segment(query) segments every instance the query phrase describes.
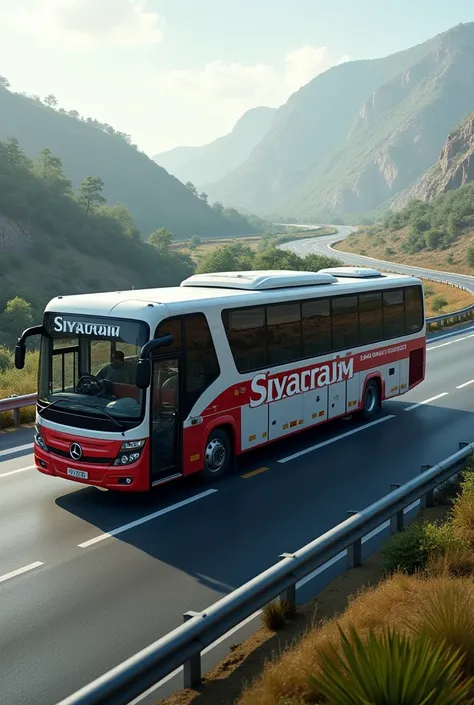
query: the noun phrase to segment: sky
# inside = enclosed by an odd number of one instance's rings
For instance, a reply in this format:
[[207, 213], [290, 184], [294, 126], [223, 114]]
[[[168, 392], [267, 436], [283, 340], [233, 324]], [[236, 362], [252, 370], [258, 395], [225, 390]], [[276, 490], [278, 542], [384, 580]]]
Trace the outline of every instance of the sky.
[[42, 96], [54, 93], [59, 106], [102, 121], [132, 136], [134, 142], [150, 156], [180, 145], [201, 145], [229, 132], [239, 117], [248, 109], [260, 105], [281, 106], [294, 91], [331, 66], [344, 61], [379, 57], [413, 46], [461, 22], [474, 21], [474, 0], [273, 0], [0, 0], [0, 25], [3, 31], [0, 46], [0, 74], [9, 79], [13, 90]]

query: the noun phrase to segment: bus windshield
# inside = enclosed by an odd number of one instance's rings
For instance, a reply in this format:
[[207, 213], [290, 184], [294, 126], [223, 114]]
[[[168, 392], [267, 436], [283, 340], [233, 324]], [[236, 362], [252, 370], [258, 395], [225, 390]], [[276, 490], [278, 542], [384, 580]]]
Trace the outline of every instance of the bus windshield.
[[125, 430], [138, 425], [143, 418], [144, 394], [136, 385], [136, 366], [141, 348], [148, 338], [148, 329], [144, 323], [84, 316], [46, 314], [44, 322], [45, 333], [41, 341], [38, 394], [38, 410], [40, 415], [60, 423], [86, 428], [108, 431]]

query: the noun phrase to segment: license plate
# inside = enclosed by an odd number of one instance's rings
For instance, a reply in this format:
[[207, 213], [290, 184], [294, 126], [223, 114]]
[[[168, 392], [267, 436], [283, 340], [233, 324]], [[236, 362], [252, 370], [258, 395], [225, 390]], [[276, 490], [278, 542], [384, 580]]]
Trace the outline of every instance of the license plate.
[[82, 479], [88, 479], [88, 472], [80, 470], [69, 468], [67, 468], [67, 475], [72, 477], [76, 477]]

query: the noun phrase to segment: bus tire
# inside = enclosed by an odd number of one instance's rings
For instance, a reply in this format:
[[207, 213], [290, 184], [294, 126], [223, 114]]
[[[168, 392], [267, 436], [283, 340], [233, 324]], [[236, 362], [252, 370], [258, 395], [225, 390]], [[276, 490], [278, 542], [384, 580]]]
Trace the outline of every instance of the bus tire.
[[212, 482], [222, 477], [228, 473], [231, 466], [231, 443], [228, 434], [221, 428], [216, 428], [209, 434], [204, 451], [204, 467], [200, 473], [200, 479], [204, 482]]
[[380, 385], [377, 380], [373, 379], [367, 383], [364, 393], [363, 406], [360, 414], [363, 420], [370, 420], [379, 412], [381, 405]]

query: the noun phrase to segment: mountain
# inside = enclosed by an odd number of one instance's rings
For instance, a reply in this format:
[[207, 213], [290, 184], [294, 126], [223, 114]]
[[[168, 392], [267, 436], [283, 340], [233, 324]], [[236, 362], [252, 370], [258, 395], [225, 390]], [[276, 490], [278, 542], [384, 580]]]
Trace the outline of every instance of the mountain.
[[91, 205], [86, 199], [74, 196], [70, 181], [66, 178], [56, 157], [45, 149], [33, 163], [15, 139], [0, 143], [0, 313], [9, 301], [18, 296], [30, 303], [36, 318], [40, 316], [45, 303], [54, 296], [97, 291], [176, 285], [193, 272], [194, 266], [189, 256], [173, 252], [163, 239], [157, 248], [141, 240], [128, 212], [123, 206]]
[[105, 183], [104, 196], [111, 203], [122, 202], [129, 210], [144, 238], [159, 227], [165, 227], [175, 233], [177, 238], [187, 238], [195, 234], [202, 237], [218, 237], [240, 235], [256, 231], [243, 217], [239, 222], [231, 222], [221, 213], [214, 210], [188, 190], [179, 180], [170, 175], [147, 156], [128, 143], [120, 134], [113, 134], [112, 128], [91, 120], [87, 121], [80, 119], [78, 113], [68, 114], [44, 105], [40, 101], [9, 91], [5, 86], [0, 86], [0, 140], [9, 137], [17, 137], [28, 155], [35, 157], [43, 147], [47, 147], [62, 160], [65, 172], [75, 189], [85, 177], [92, 175], [101, 177]]
[[461, 187], [474, 180], [474, 113], [472, 113], [459, 124], [448, 136], [437, 162], [417, 181], [411, 187], [394, 199], [390, 208], [395, 211], [404, 207], [410, 200], [415, 199], [426, 201], [431, 201], [439, 195]]
[[207, 183], [219, 180], [246, 160], [252, 150], [270, 129], [274, 117], [277, 111], [273, 108], [267, 107], [257, 107], [246, 112], [238, 121], [230, 133], [202, 146], [194, 147], [178, 147], [156, 155], [152, 158], [160, 165], [183, 182], [191, 181], [200, 189], [204, 189]]
[[211, 198], [263, 214], [288, 212], [301, 217], [328, 217], [371, 210], [392, 199], [422, 175], [436, 160], [448, 133], [463, 117], [474, 109], [474, 23], [460, 25], [419, 45], [380, 59], [354, 61], [333, 67], [300, 89], [278, 110], [270, 130], [240, 167], [206, 189]]

